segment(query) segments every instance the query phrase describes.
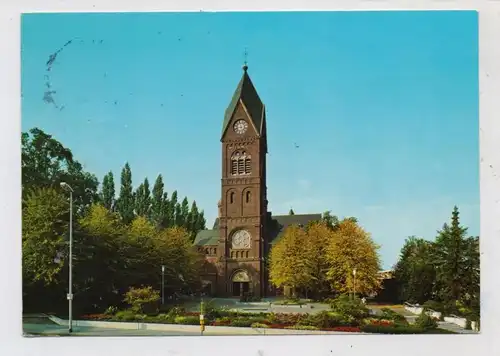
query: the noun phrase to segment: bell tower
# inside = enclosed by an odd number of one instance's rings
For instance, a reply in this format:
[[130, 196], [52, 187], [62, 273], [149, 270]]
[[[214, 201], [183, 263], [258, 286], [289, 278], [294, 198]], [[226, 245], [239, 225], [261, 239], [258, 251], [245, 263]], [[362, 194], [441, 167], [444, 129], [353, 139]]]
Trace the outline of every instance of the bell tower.
[[248, 67], [245, 63], [243, 73], [229, 105], [225, 112], [221, 136], [222, 161], [221, 197], [219, 211], [219, 223], [220, 235], [218, 252], [220, 280], [218, 289], [228, 296], [241, 296], [245, 294], [260, 296], [266, 295], [267, 277], [264, 260], [267, 250], [266, 230], [267, 214], [266, 162], [267, 146], [265, 106], [260, 99], [248, 73]]

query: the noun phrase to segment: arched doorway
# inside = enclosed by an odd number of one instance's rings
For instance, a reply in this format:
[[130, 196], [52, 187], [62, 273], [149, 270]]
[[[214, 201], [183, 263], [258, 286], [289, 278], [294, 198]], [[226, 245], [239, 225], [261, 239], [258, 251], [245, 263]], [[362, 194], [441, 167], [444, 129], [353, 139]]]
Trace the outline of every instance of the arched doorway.
[[250, 278], [247, 272], [243, 270], [238, 270], [233, 274], [232, 279], [232, 296], [236, 297], [240, 297], [246, 294], [250, 291]]

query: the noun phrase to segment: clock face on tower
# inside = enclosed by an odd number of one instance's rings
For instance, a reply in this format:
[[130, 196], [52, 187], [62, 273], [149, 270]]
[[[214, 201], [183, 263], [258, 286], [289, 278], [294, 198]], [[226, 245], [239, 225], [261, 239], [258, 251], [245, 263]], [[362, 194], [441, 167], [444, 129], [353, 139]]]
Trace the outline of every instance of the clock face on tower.
[[251, 246], [251, 237], [249, 232], [245, 230], [240, 230], [236, 232], [235, 232], [232, 238], [232, 248], [235, 249], [249, 249]]
[[246, 121], [241, 119], [239, 120], [237, 120], [234, 125], [233, 128], [236, 133], [241, 135], [241, 134], [245, 133], [248, 127], [248, 125]]

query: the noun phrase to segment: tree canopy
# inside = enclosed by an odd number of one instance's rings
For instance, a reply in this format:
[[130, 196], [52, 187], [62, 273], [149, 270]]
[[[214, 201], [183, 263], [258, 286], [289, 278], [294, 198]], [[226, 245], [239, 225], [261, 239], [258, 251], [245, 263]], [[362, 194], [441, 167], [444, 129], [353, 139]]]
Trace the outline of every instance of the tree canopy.
[[461, 226], [458, 207], [455, 206], [452, 211], [450, 224], [445, 224], [436, 237], [434, 241], [425, 240], [421, 238], [411, 237], [406, 240], [395, 268], [395, 278], [398, 284], [400, 300], [421, 303], [431, 300], [451, 304], [459, 302], [469, 307], [473, 307], [478, 309], [480, 288], [480, 274], [479, 237], [467, 237], [467, 228]]
[[346, 218], [341, 221], [328, 213], [322, 221], [310, 223], [306, 228], [295, 226], [290, 226], [284, 231], [283, 235], [271, 249], [269, 262], [271, 282], [278, 287], [288, 286], [294, 290], [298, 288], [313, 291], [317, 294], [340, 293], [353, 292], [354, 283], [352, 275], [352, 269], [357, 268], [356, 285], [356, 293], [371, 294], [380, 288], [378, 276], [380, 268], [380, 262], [378, 254], [378, 247], [372, 240], [369, 234], [360, 227], [354, 218]]
[[165, 266], [169, 292], [199, 289], [199, 270], [202, 257], [191, 246], [197, 231], [205, 228], [205, 218], [194, 201], [190, 205], [186, 196], [180, 205], [177, 201], [177, 191], [172, 194], [172, 201], [168, 201], [161, 174], [157, 178], [151, 194], [147, 177], [134, 191], [131, 166], [127, 163], [122, 170], [119, 193], [116, 198], [113, 172], [108, 172], [104, 177], [102, 187], [98, 193], [98, 181], [93, 174], [84, 171], [82, 165], [74, 159], [72, 151], [38, 128], [22, 134], [23, 223], [23, 288], [25, 307], [52, 298], [54, 305], [64, 306], [68, 275], [69, 194], [60, 187], [61, 182], [67, 182], [73, 189], [74, 216], [73, 231], [73, 278], [75, 298], [79, 300], [78, 306], [80, 312], [102, 311], [108, 306], [122, 303], [122, 296], [129, 288], [147, 285], [158, 287], [161, 282], [161, 265]]

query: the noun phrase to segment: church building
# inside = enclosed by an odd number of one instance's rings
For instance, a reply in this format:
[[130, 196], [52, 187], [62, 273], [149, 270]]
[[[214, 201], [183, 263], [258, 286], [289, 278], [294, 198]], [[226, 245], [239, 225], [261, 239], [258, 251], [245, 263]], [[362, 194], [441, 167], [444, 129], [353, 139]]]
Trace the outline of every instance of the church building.
[[268, 151], [265, 108], [248, 74], [248, 67], [244, 64], [242, 77], [224, 114], [221, 136], [222, 159], [221, 196], [218, 206], [218, 216], [211, 230], [202, 230], [196, 236], [194, 244], [199, 251], [205, 254], [206, 262], [201, 276], [206, 292], [214, 296], [223, 297], [237, 297], [247, 294], [261, 297], [275, 295], [276, 292], [269, 281], [269, 273], [265, 261], [273, 244], [278, 240], [285, 229], [291, 225], [306, 226], [309, 222], [322, 219], [320, 214], [297, 215], [293, 214], [274, 216], [268, 210], [266, 175], [266, 155]]

